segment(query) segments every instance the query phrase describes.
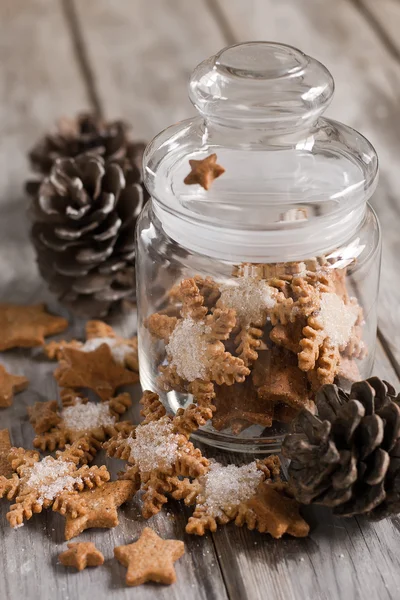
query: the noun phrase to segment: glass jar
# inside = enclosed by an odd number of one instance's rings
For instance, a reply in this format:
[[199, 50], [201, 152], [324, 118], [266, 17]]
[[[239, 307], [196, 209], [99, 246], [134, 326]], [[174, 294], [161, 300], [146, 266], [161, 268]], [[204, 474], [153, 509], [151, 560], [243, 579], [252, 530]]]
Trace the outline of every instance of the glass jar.
[[370, 374], [374, 358], [380, 261], [380, 231], [377, 217], [367, 202], [377, 184], [377, 156], [371, 144], [354, 129], [321, 116], [332, 98], [335, 83], [324, 65], [291, 47], [275, 43], [253, 42], [228, 47], [199, 65], [192, 74], [189, 87], [190, 99], [201, 115], [169, 127], [150, 143], [144, 156], [145, 182], [152, 198], [140, 216], [137, 239], [137, 265], [140, 375], [143, 388], [157, 391], [171, 412], [194, 401], [205, 419], [212, 417], [195, 435], [199, 440], [224, 449], [257, 452], [277, 452], [291, 420], [303, 406], [312, 407], [316, 390], [325, 383], [339, 382], [343, 387]]

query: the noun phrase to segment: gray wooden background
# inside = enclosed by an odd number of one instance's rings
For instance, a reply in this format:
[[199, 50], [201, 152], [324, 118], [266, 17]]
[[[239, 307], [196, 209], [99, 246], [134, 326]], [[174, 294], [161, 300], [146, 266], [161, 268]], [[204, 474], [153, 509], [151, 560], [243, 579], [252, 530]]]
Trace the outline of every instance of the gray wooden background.
[[[384, 243], [383, 271], [379, 307], [379, 341], [375, 372], [398, 386], [400, 373], [400, 239], [399, 235], [400, 213], [400, 0], [0, 0], [0, 300], [21, 302], [48, 301], [52, 309], [59, 309], [38, 277], [28, 237], [22, 188], [27, 171], [25, 151], [60, 116], [86, 109], [101, 109], [107, 117], [124, 117], [133, 123], [137, 138], [148, 139], [169, 124], [194, 114], [187, 98], [186, 85], [191, 68], [227, 44], [252, 39], [282, 41], [299, 47], [327, 65], [335, 77], [337, 89], [329, 114], [361, 130], [375, 144], [381, 159], [381, 181], [373, 202], [382, 223]], [[114, 530], [84, 532], [80, 539], [94, 541], [106, 556], [106, 566], [76, 574], [57, 564], [57, 555], [65, 546], [62, 533], [63, 518], [49, 511], [33, 518], [24, 528], [11, 532], [5, 519], [7, 502], [0, 506], [0, 600], [77, 600], [114, 598], [163, 599], [311, 600], [317, 599], [400, 599], [400, 520], [396, 518], [371, 525], [363, 519], [340, 520], [332, 518], [326, 510], [307, 510], [313, 532], [306, 540], [285, 539], [278, 541], [230, 525], [201, 539], [184, 535], [186, 512], [177, 502], [148, 523], [163, 536], [185, 539], [186, 554], [177, 564], [178, 583], [171, 587], [143, 586], [132, 590], [124, 586], [124, 569], [112, 559], [114, 545], [133, 542], [144, 526], [136, 500], [121, 511], [121, 525]], [[26, 406], [39, 399], [56, 398], [57, 390], [52, 375], [53, 365], [23, 350], [4, 353], [0, 360], [16, 373], [23, 373], [31, 379], [31, 387], [17, 398], [13, 407], [0, 413], [0, 427], [10, 427], [15, 445], [30, 445], [33, 435], [26, 417]], [[120, 323], [121, 330], [131, 333], [132, 322]], [[82, 323], [74, 322], [69, 333], [81, 331]]]

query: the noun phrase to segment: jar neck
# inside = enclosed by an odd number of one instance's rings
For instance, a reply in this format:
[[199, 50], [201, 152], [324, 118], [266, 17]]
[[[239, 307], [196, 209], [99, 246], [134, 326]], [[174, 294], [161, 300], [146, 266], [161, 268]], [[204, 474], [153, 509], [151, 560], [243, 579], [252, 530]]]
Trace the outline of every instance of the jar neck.
[[355, 233], [365, 218], [367, 204], [363, 203], [340, 215], [323, 215], [311, 222], [298, 220], [288, 221], [286, 229], [254, 229], [233, 227], [209, 222], [200, 221], [191, 215], [172, 212], [154, 198], [152, 198], [152, 207], [166, 234], [186, 250], [204, 255], [214, 259], [233, 262], [261, 262], [270, 263], [302, 260], [308, 257], [319, 256], [345, 244]]

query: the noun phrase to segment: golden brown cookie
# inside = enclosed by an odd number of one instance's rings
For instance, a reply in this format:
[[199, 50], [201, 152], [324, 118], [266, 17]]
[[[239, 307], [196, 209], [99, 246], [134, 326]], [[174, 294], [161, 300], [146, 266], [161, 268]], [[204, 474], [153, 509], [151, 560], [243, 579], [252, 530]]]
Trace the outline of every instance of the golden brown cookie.
[[152, 529], [146, 527], [143, 531], [138, 541], [129, 545], [119, 546], [114, 549], [115, 558], [123, 565], [127, 568], [126, 583], [130, 586], [137, 586], [149, 581], [165, 584], [173, 584], [176, 580], [176, 573], [174, 567], [174, 562], [180, 558], [185, 552], [183, 541], [173, 540], [164, 540], [157, 535]]
[[11, 406], [13, 401], [14, 394], [23, 391], [28, 386], [29, 380], [23, 376], [12, 375], [6, 370], [4, 366], [0, 365], [0, 408], [5, 408]]
[[208, 472], [193, 482], [192, 486], [195, 492], [191, 495], [196, 504], [193, 514], [190, 518], [186, 527], [186, 533], [203, 536], [206, 530], [215, 531], [218, 525], [224, 525], [231, 521], [236, 520], [247, 505], [247, 501], [254, 497], [260, 484], [266, 479], [270, 481], [280, 479], [280, 465], [278, 456], [271, 456], [266, 459], [249, 463], [239, 467], [233, 464], [225, 465], [210, 460], [210, 468]]
[[[71, 395], [68, 398], [63, 394], [64, 408], [59, 412], [56, 402], [37, 403], [28, 409], [30, 420], [37, 434], [33, 442], [34, 447], [44, 451], [53, 451], [57, 448], [63, 449], [66, 445], [72, 443], [81, 438], [88, 439], [95, 450], [101, 447], [101, 443], [122, 431], [130, 432], [133, 426], [129, 421], [120, 422], [120, 418], [132, 404], [131, 398], [128, 393], [123, 393], [105, 402], [91, 402], [86, 398], [79, 395]], [[95, 451], [91, 456], [95, 457]]]
[[107, 344], [111, 349], [114, 360], [119, 364], [134, 371], [138, 371], [138, 354], [137, 337], [125, 338], [117, 334], [111, 326], [102, 321], [96, 320], [91, 320], [86, 323], [85, 331], [86, 333], [86, 341], [82, 342], [74, 339], [69, 341], [64, 340], [51, 342], [44, 347], [44, 351], [48, 358], [59, 360], [63, 357], [63, 353], [66, 348], [73, 348], [87, 352], [95, 350], [103, 343]]
[[90, 450], [87, 440], [80, 440], [64, 451], [57, 453], [57, 458], [47, 456], [41, 460], [37, 452], [24, 450], [23, 448], [11, 448], [8, 459], [13, 471], [11, 480], [0, 476], [0, 498], [5, 497], [9, 500], [15, 500], [15, 504], [11, 505], [10, 510], [6, 515], [11, 527], [21, 526], [25, 520], [29, 520], [35, 513], [40, 513], [44, 509], [49, 508], [58, 501], [60, 496], [66, 492], [70, 495], [87, 488], [91, 489], [97, 486], [102, 486], [104, 482], [109, 480], [110, 476], [105, 466], [100, 467], [94, 466], [89, 468], [86, 464], [87, 460], [87, 454]]
[[145, 392], [141, 401], [143, 407], [142, 414], [145, 418], [144, 422], [131, 431], [130, 435], [118, 434], [103, 445], [109, 456], [126, 460], [131, 467], [120, 476], [134, 481], [137, 490], [144, 490], [142, 514], [144, 518], [149, 518], [160, 511], [162, 507], [168, 500], [167, 494], [185, 500], [186, 481], [205, 473], [208, 467], [208, 460], [202, 456], [201, 451], [193, 446], [189, 440], [191, 433], [204, 423], [202, 408], [192, 405], [183, 411], [179, 411], [174, 418], [166, 414], [157, 395], [151, 392]]
[[134, 483], [128, 480], [108, 482], [100, 488], [84, 491], [78, 494], [63, 494], [54, 505], [53, 509], [66, 517], [65, 534], [65, 539], [68, 540], [77, 536], [87, 529], [96, 527], [103, 528], [113, 528], [119, 524], [117, 508], [132, 498], [136, 490]]
[[256, 495], [246, 503], [247, 509], [242, 510], [239, 514], [236, 520], [238, 525], [246, 524], [251, 529], [255, 528], [262, 533], [267, 532], [275, 538], [280, 538], [286, 533], [296, 537], [306, 537], [309, 532], [309, 526], [299, 513], [300, 504], [295, 500], [290, 492], [289, 486], [285, 483], [269, 484], [265, 482], [258, 487]]
[[285, 404], [297, 410], [310, 405], [310, 393], [308, 387], [307, 376], [295, 364], [291, 363], [291, 357], [289, 353], [281, 355], [278, 351], [266, 351], [260, 353], [260, 357], [256, 364], [252, 374], [253, 383], [257, 390], [258, 395], [261, 399], [275, 403]]
[[243, 384], [235, 384], [232, 386], [216, 386], [215, 390], [216, 394], [214, 401], [216, 409], [212, 421], [213, 427], [218, 431], [231, 427], [232, 433], [237, 434], [254, 424], [264, 427], [271, 427], [274, 415], [274, 404], [268, 400], [264, 400], [258, 396], [257, 391], [250, 380], [246, 380]]
[[204, 299], [194, 278], [181, 281], [177, 295], [181, 301], [180, 318], [170, 317], [157, 313], [152, 315], [147, 319], [146, 326], [154, 337], [164, 341], [166, 348], [168, 363], [159, 369], [162, 373], [161, 382], [165, 389], [184, 389], [188, 390], [188, 386], [196, 381], [205, 383], [214, 382], [220, 385], [224, 384], [231, 385], [236, 382], [243, 382], [250, 372], [241, 358], [236, 357], [227, 351], [223, 342], [228, 339], [236, 324], [236, 313], [234, 309], [224, 308], [215, 308], [210, 314], [208, 308], [204, 304]]
[[56, 380], [61, 387], [76, 389], [83, 388], [88, 388], [93, 390], [101, 399], [105, 401], [111, 398], [118, 387], [125, 385], [133, 384], [138, 382], [138, 374], [123, 367], [114, 360], [110, 347], [106, 344], [103, 344], [96, 349], [90, 352], [86, 352], [73, 348], [66, 348], [63, 353], [63, 357], [54, 373]]
[[64, 318], [52, 315], [47, 312], [44, 304], [28, 306], [8, 304], [4, 303], [0, 305], [0, 329], [1, 333], [0, 346], [0, 351], [18, 347], [31, 347], [43, 345], [45, 336], [57, 334], [68, 328], [68, 321]]
[[185, 177], [184, 182], [187, 185], [198, 184], [202, 186], [205, 190], [209, 189], [213, 181], [225, 172], [224, 168], [216, 163], [217, 159], [217, 155], [214, 153], [201, 160], [188, 160], [192, 171]]
[[65, 566], [74, 567], [79, 571], [83, 570], [87, 567], [94, 567], [102, 565], [104, 562], [104, 556], [96, 547], [92, 542], [82, 542], [78, 543], [68, 543], [68, 549], [59, 555], [59, 562]]

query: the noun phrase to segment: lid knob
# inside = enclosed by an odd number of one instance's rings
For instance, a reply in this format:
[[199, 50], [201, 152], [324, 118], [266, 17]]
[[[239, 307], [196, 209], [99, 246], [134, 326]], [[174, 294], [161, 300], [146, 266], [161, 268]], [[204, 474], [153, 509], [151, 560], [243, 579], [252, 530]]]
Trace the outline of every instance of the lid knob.
[[217, 55], [202, 62], [192, 73], [189, 88], [189, 95], [192, 102], [202, 115], [210, 120], [237, 127], [240, 121], [246, 127], [266, 127], [282, 130], [290, 130], [313, 122], [326, 108], [331, 100], [334, 90], [334, 83], [331, 74], [321, 63], [292, 47], [282, 44], [267, 42], [247, 42], [228, 47], [220, 51]]

